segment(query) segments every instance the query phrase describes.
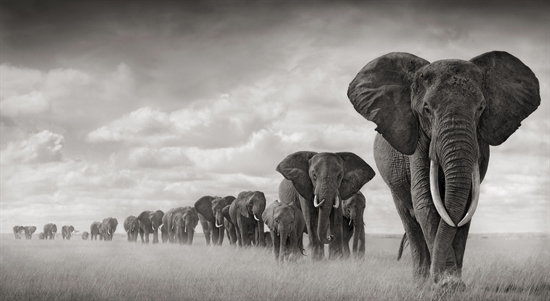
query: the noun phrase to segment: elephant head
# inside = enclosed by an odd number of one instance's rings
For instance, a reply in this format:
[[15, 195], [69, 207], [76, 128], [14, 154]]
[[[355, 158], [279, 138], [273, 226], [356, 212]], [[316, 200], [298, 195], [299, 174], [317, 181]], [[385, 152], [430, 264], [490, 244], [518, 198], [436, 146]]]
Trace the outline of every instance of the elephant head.
[[343, 216], [349, 220], [350, 225], [362, 225], [363, 221], [363, 215], [366, 205], [365, 199], [364, 195], [360, 192], [351, 197], [342, 201], [342, 206]]
[[[301, 212], [295, 211], [292, 205], [285, 204], [277, 200], [268, 206], [261, 217], [270, 230], [274, 235], [271, 237], [275, 240], [279, 240], [274, 246], [279, 246], [279, 250], [275, 250], [276, 259], [280, 259], [282, 261], [292, 253], [296, 247], [298, 234], [296, 228], [298, 223], [296, 220], [298, 217], [296, 213], [302, 214]], [[303, 230], [302, 228], [300, 234], [302, 234]]]
[[108, 217], [103, 220], [101, 228], [103, 232], [103, 236], [105, 241], [111, 241], [114, 233], [118, 224], [118, 222], [116, 218]]
[[236, 201], [239, 214], [247, 218], [251, 218], [253, 217], [256, 221], [260, 221], [261, 218], [266, 206], [266, 201], [265, 196], [263, 192], [257, 191], [246, 191], [239, 194]]
[[318, 239], [325, 244], [329, 244], [334, 237], [329, 234], [330, 219], [329, 219], [332, 209], [340, 207], [340, 199], [346, 199], [352, 196], [360, 190], [362, 186], [372, 179], [375, 175], [374, 171], [368, 164], [355, 154], [347, 152], [335, 153], [321, 153], [303, 151], [292, 154], [288, 156], [278, 165], [276, 170], [293, 183], [296, 190], [306, 201], [313, 202], [313, 206], [319, 210], [317, 225], [317, 229]]
[[[362, 69], [351, 83], [348, 90], [348, 96], [356, 111], [368, 120], [377, 124], [376, 129], [393, 148], [404, 155], [410, 155], [411, 191], [413, 202], [421, 201], [434, 206], [441, 219], [429, 219], [435, 234], [430, 233], [426, 239], [431, 252], [431, 271], [436, 277], [444, 271], [449, 252], [452, 247], [457, 228], [468, 224], [476, 209], [479, 195], [479, 186], [487, 170], [489, 145], [501, 145], [520, 125], [522, 121], [540, 105], [539, 84], [533, 72], [517, 58], [505, 52], [494, 51], [477, 56], [469, 61], [457, 60], [442, 60], [431, 63], [419, 57], [406, 53], [391, 53], [373, 60]], [[422, 230], [429, 225], [423, 223]]]
[[34, 226], [30, 226], [29, 228], [28, 226], [28, 231], [29, 239], [31, 239], [33, 234], [34, 234], [37, 228]]
[[82, 240], [88, 240], [89, 236], [89, 233], [86, 231], [85, 230], [82, 234]]
[[13, 232], [16, 240], [17, 239], [21, 239], [21, 232], [23, 231], [24, 227], [22, 226], [15, 226], [13, 228]]
[[224, 224], [224, 220], [223, 209], [232, 203], [225, 198], [218, 197], [204, 196], [197, 201], [194, 205], [194, 207], [198, 213], [202, 215], [207, 221], [215, 225], [216, 228], [221, 228]]
[[124, 224], [124, 230], [126, 231], [127, 235], [127, 240], [130, 241], [136, 241], [137, 239], [137, 235], [139, 231], [139, 223], [136, 216], [128, 216], [125, 220], [123, 226]]
[[44, 232], [40, 232], [42, 233], [39, 233], [39, 240], [44, 240], [45, 236]]
[[[178, 237], [182, 237], [186, 236], [187, 244], [192, 245], [194, 236], [194, 232], [199, 220], [197, 212], [194, 207], [183, 207], [183, 211], [176, 213], [175, 217], [175, 221], [176, 233]], [[182, 235], [178, 235], [178, 231], [183, 231]], [[184, 243], [185, 241], [180, 241], [180, 243]]]

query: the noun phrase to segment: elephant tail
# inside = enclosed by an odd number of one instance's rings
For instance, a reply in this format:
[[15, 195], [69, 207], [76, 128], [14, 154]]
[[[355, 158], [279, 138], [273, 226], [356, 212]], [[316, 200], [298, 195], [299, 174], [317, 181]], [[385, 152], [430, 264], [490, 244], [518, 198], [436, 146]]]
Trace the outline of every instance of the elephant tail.
[[404, 250], [408, 244], [408, 238], [406, 234], [407, 233], [404, 233], [400, 243], [400, 246], [398, 252], [397, 260], [398, 262], [401, 258]]

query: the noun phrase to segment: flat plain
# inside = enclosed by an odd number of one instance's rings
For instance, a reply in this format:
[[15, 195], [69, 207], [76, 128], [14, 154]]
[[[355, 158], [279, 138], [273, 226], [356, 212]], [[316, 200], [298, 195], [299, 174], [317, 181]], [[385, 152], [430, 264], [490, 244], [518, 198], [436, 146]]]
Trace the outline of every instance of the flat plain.
[[401, 261], [395, 261], [400, 238], [394, 235], [367, 235], [367, 246], [365, 258], [361, 260], [354, 259], [313, 262], [306, 256], [291, 264], [277, 264], [270, 250], [254, 248], [239, 249], [229, 246], [225, 240], [222, 247], [207, 246], [203, 237], [198, 233], [192, 246], [157, 244], [128, 243], [123, 235], [117, 234], [112, 242], [96, 241], [83, 241], [78, 234], [68, 241], [58, 237], [54, 240], [38, 240], [37, 235], [31, 240], [15, 240], [13, 235], [1, 234], [0, 251], [0, 300], [7, 300], [550, 300], [550, 241], [547, 235], [472, 235], [468, 242], [462, 278], [467, 286], [465, 291], [452, 293], [426, 285], [417, 285], [413, 280], [409, 248]]

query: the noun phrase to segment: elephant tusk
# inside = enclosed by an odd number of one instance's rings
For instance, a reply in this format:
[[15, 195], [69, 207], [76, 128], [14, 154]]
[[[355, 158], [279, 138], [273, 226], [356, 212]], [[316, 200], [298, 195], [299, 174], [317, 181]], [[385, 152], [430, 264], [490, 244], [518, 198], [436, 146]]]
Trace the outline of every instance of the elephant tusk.
[[431, 160], [430, 167], [430, 189], [432, 198], [436, 209], [441, 218], [451, 227], [456, 227], [456, 226], [447, 212], [441, 199], [439, 187], [438, 176], [438, 171], [439, 165], [433, 160]]
[[277, 203], [281, 204], [281, 201], [277, 199], [276, 202], [279, 202]]
[[469, 207], [467, 212], [463, 219], [458, 223], [458, 227], [460, 227], [464, 225], [469, 222], [472, 218], [477, 208], [478, 203], [479, 199], [480, 189], [480, 180], [479, 165], [475, 163], [474, 170], [474, 171], [472, 175], [472, 200]]
[[335, 199], [335, 201], [333, 205], [333, 208], [339, 208], [340, 203], [340, 199], [338, 194]]
[[316, 208], [320, 206], [325, 200], [324, 198], [319, 204], [317, 195], [315, 195], [314, 200], [314, 207], [316, 207]]
[[216, 228], [219, 228], [223, 226], [224, 225], [219, 225], [217, 220], [216, 219], [215, 224]]
[[260, 221], [260, 219], [259, 219], [254, 215], [256, 214], [253, 214], [254, 218], [256, 221]]
[[349, 225], [353, 224], [352, 223], [352, 219], [350, 219]]

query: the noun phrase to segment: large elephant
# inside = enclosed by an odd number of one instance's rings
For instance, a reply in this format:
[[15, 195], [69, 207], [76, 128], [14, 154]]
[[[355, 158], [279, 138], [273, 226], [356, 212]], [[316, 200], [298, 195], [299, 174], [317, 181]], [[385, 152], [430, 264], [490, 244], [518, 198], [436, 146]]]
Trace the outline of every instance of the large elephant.
[[71, 225], [64, 225], [62, 228], [62, 237], [65, 241], [65, 239], [70, 240], [71, 237], [73, 232], [74, 232], [74, 227]]
[[17, 239], [21, 239], [21, 234], [24, 230], [24, 227], [22, 226], [15, 226], [13, 228], [13, 232], [16, 240]]
[[45, 238], [45, 233], [44, 232], [40, 232], [39, 235], [39, 240], [44, 240]]
[[224, 237], [225, 226], [224, 225], [224, 216], [222, 211], [226, 206], [230, 205], [235, 198], [233, 197], [227, 197], [228, 199], [219, 197], [205, 196], [195, 202], [194, 206], [198, 214], [199, 218], [205, 237], [207, 245], [209, 245], [212, 238], [213, 245], [222, 245]]
[[199, 217], [197, 212], [194, 207], [187, 206], [185, 207], [180, 207], [171, 209], [164, 214], [163, 219], [163, 225], [167, 228], [168, 240], [172, 243], [178, 242], [180, 244], [185, 244], [192, 245], [194, 236], [194, 230], [197, 225], [199, 221]]
[[235, 232], [237, 239], [238, 245], [242, 247], [254, 244], [260, 246], [264, 246], [264, 224], [262, 219], [262, 215], [266, 206], [266, 199], [264, 193], [259, 191], [245, 191], [240, 193], [237, 197], [231, 204], [229, 208], [229, 212], [230, 218], [235, 228]]
[[37, 228], [34, 226], [27, 226], [23, 228], [25, 235], [26, 239], [32, 239], [32, 236], [35, 232]]
[[153, 232], [153, 243], [158, 243], [159, 241], [158, 236], [158, 232], [159, 228], [162, 224], [162, 220], [164, 215], [164, 211], [158, 210], [156, 211], [143, 211], [137, 218], [140, 223], [140, 235], [142, 243], [149, 243], [149, 234]]
[[284, 199], [291, 199], [298, 200], [305, 219], [309, 240], [309, 246], [314, 261], [324, 258], [324, 244], [329, 244], [329, 259], [343, 256], [343, 231], [342, 224], [343, 216], [341, 204], [341, 200], [349, 198], [354, 195], [369, 181], [376, 175], [373, 169], [360, 157], [350, 152], [332, 153], [321, 153], [303, 151], [290, 154], [278, 165], [276, 170], [282, 174], [288, 181], [282, 181], [279, 190], [279, 198]]
[[278, 200], [267, 206], [261, 217], [270, 230], [271, 240], [276, 261], [281, 262], [297, 259], [298, 255], [303, 252], [303, 234], [306, 228], [303, 215], [300, 209], [293, 203], [288, 204]]
[[97, 240], [99, 237], [99, 240], [103, 240], [102, 225], [102, 223], [98, 221], [95, 221], [91, 224], [90, 229], [91, 240]]
[[103, 235], [104, 240], [107, 241], [112, 241], [113, 235], [116, 230], [118, 223], [117, 219], [112, 217], [107, 217], [102, 221], [101, 228]]
[[51, 240], [55, 239], [56, 231], [57, 233], [57, 228], [56, 224], [51, 223], [47, 223], [49, 224], [44, 225], [43, 229], [45, 237], [45, 239], [51, 239]]
[[82, 233], [82, 240], [88, 240], [89, 236], [89, 232], [85, 231]]
[[139, 231], [139, 222], [137, 218], [135, 216], [131, 215], [126, 218], [123, 225], [124, 229], [127, 234], [127, 240], [130, 242], [136, 242]]
[[517, 58], [505, 52], [494, 51], [477, 56], [469, 61], [457, 60], [442, 60], [431, 63], [409, 53], [390, 53], [373, 60], [362, 69], [351, 83], [348, 90], [348, 96], [355, 109], [365, 118], [376, 123], [378, 132], [374, 144], [374, 156], [379, 172], [391, 191], [399, 215], [410, 243], [415, 279], [426, 279], [430, 277], [437, 284], [444, 274], [451, 275], [445, 283], [464, 287], [461, 277], [464, 253], [471, 219], [477, 207], [480, 185], [486, 173], [489, 159], [489, 144], [494, 146], [502, 144], [540, 104], [539, 83], [532, 71]]
[[346, 254], [350, 254], [349, 242], [353, 236], [353, 244], [352, 248], [353, 254], [356, 258], [363, 258], [365, 251], [365, 227], [363, 219], [363, 215], [366, 207], [366, 201], [364, 196], [360, 191], [356, 194], [348, 199], [342, 201], [343, 219], [343, 235], [344, 251]]

